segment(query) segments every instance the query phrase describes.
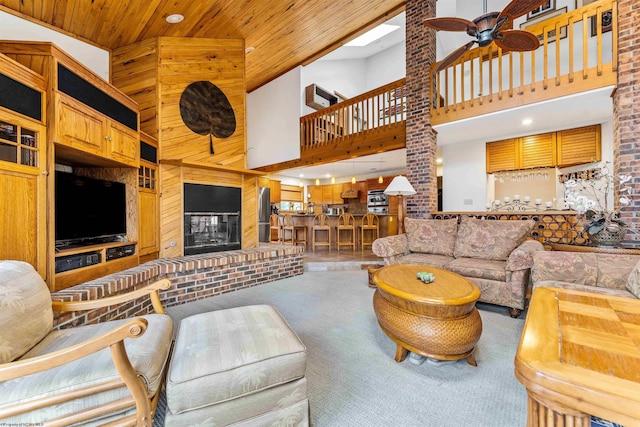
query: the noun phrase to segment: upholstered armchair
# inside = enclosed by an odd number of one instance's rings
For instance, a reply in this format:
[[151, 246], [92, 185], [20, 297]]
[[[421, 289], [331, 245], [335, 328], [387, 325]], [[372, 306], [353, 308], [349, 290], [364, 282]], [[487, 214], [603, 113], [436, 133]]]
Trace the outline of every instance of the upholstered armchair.
[[[12, 425], [38, 425], [42, 423], [60, 425], [91, 425], [112, 422], [122, 425], [151, 426], [158, 396], [164, 379], [173, 336], [173, 321], [164, 313], [157, 290], [169, 288], [170, 282], [165, 279], [129, 293], [86, 302], [53, 302], [48, 288], [37, 272], [28, 263], [17, 261], [0, 261], [0, 422]], [[77, 311], [115, 305], [148, 295], [156, 313], [129, 319], [118, 320], [52, 331], [53, 311]]]

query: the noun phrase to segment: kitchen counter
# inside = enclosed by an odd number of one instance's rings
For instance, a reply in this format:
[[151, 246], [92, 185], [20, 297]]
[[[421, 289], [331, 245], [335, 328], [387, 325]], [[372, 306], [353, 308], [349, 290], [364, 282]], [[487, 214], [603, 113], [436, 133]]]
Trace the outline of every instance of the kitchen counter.
[[[383, 214], [385, 215], [378, 215], [379, 221], [379, 237], [384, 237], [397, 234], [397, 215]], [[314, 214], [291, 214], [295, 225], [305, 225], [307, 228], [307, 250], [311, 250], [312, 236], [312, 230]], [[331, 250], [336, 250], [336, 226], [340, 215], [327, 215], [329, 218], [329, 224], [331, 228], [331, 239], [332, 241]], [[366, 214], [351, 214], [355, 217], [357, 249], [359, 251], [361, 238], [358, 227], [362, 222], [362, 217]], [[326, 234], [323, 232], [322, 238], [318, 232], [318, 238], [326, 239]], [[341, 236], [341, 240], [347, 240], [346, 233]], [[343, 247], [341, 250], [350, 250], [350, 248]], [[318, 248], [315, 250], [327, 250], [324, 248]]]

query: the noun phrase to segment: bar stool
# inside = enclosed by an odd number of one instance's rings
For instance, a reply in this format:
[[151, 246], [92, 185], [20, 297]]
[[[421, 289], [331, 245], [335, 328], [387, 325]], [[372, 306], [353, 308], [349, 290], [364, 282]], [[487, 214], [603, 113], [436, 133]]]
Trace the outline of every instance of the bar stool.
[[[293, 218], [291, 214], [285, 214], [283, 218], [282, 233], [282, 239], [283, 243], [287, 244], [287, 231], [290, 237], [289, 242], [293, 245], [297, 245], [301, 243], [306, 247], [307, 225], [294, 225]], [[300, 235], [299, 231], [302, 231], [302, 238]]]
[[[282, 243], [283, 241], [282, 236], [283, 238], [282, 228], [283, 224], [282, 223], [282, 218], [276, 214], [272, 214], [270, 217], [270, 243]], [[274, 238], [274, 232], [276, 237]]]
[[[355, 220], [352, 214], [348, 213], [343, 213], [345, 214], [340, 215], [336, 226], [336, 242], [337, 250], [340, 251], [340, 246], [348, 246], [352, 247], [352, 250], [355, 251], [356, 245], [356, 233]], [[341, 232], [348, 232], [349, 240], [345, 242], [341, 242]]]
[[[364, 250], [365, 245], [368, 246], [372, 246], [373, 241], [379, 237], [379, 220], [378, 216], [372, 213], [368, 213], [362, 217], [362, 222], [359, 227], [360, 231], [361, 241], [361, 250]], [[371, 231], [371, 240], [365, 240], [365, 231]]]
[[[312, 232], [312, 250], [315, 251], [316, 246], [327, 246], [329, 251], [331, 251], [331, 233], [329, 223], [329, 219], [328, 215], [322, 213], [315, 215], [313, 219]], [[316, 232], [322, 232], [326, 231], [327, 235], [327, 241], [317, 241], [316, 236]]]

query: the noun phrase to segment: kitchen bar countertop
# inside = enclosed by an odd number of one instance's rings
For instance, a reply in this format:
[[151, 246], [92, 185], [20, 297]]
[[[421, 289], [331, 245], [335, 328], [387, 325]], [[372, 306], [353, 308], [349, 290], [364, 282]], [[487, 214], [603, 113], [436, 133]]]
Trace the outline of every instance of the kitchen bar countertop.
[[[377, 214], [379, 221], [379, 237], [383, 237], [397, 234], [397, 215], [383, 214]], [[307, 250], [311, 250], [313, 218], [316, 214], [292, 214], [293, 222], [297, 225], [305, 225], [307, 228]], [[332, 242], [331, 249], [335, 251], [336, 247], [335, 229], [340, 215], [327, 215], [329, 218], [329, 224], [331, 228], [331, 238]], [[356, 231], [356, 238], [358, 243], [357, 247], [359, 251], [361, 237], [359, 234], [358, 226], [362, 223], [362, 218], [366, 214], [351, 214], [355, 217]], [[346, 239], [346, 235], [342, 235], [341, 240]], [[282, 217], [287, 213], [280, 213], [279, 216]], [[326, 250], [326, 248], [319, 248], [315, 250]], [[326, 239], [326, 234], [321, 238]], [[343, 248], [340, 250], [348, 250]]]

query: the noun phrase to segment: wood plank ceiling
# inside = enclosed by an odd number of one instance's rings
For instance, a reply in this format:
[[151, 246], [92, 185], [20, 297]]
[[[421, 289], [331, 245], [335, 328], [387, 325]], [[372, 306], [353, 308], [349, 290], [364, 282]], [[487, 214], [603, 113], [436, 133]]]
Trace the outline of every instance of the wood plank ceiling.
[[[404, 10], [404, 0], [236, 0], [168, 0], [0, 0], [2, 10], [42, 22], [105, 48], [112, 49], [157, 36], [220, 38], [243, 38], [246, 46], [255, 48], [246, 57], [246, 87], [249, 92], [299, 65], [304, 65], [329, 52], [349, 40]], [[180, 24], [168, 24], [164, 18], [173, 13], [181, 13], [186, 18]]]

